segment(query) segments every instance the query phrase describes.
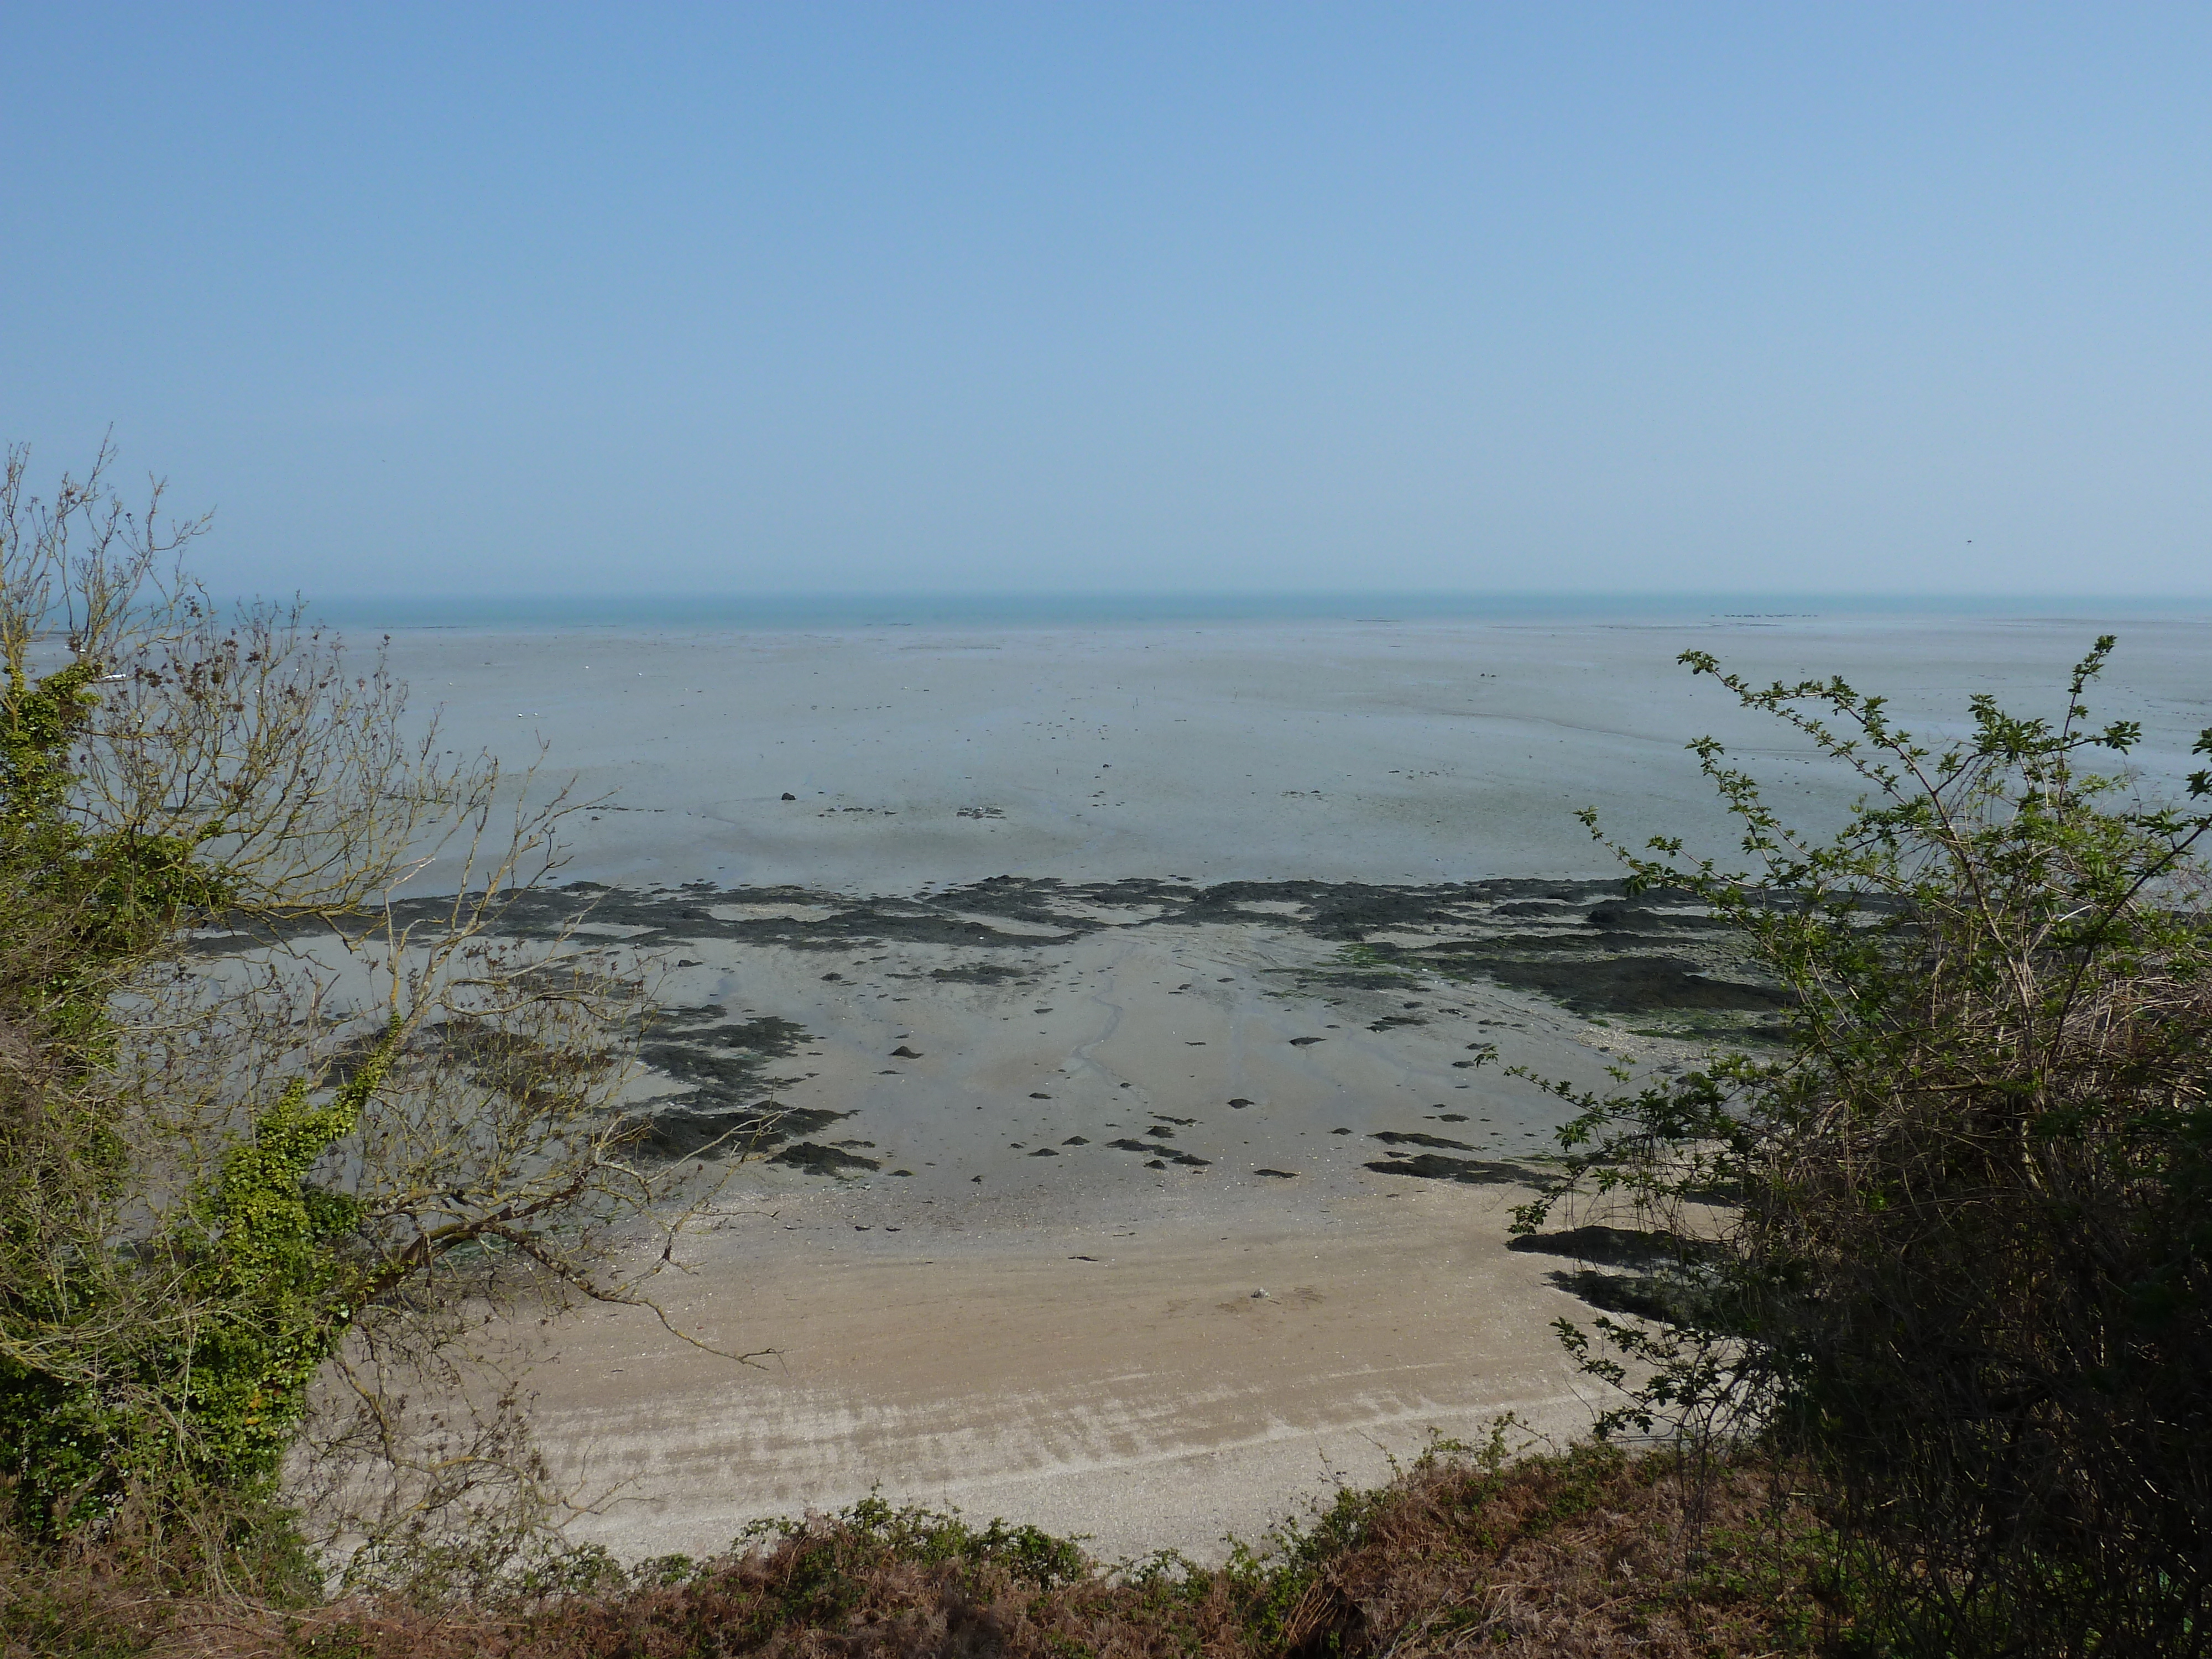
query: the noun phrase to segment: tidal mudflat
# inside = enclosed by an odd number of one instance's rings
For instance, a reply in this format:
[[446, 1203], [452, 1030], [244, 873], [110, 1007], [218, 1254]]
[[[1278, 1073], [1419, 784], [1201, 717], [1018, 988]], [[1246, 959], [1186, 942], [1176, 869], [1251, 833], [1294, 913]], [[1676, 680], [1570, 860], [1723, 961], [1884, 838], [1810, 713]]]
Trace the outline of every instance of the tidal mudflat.
[[1665, 893], [1628, 897], [1572, 811], [1593, 805], [1626, 837], [1667, 829], [1722, 854], [1731, 839], [1682, 744], [1712, 731], [1774, 778], [1784, 807], [1817, 829], [1838, 822], [1855, 789], [1672, 664], [1695, 646], [1761, 679], [1841, 672], [1892, 694], [1900, 716], [1954, 731], [1973, 694], [2055, 714], [2064, 670], [2101, 630], [2124, 636], [2099, 717], [2142, 720], [2146, 776], [2172, 779], [2205, 716], [2205, 620], [2085, 618], [2072, 620], [1715, 618], [1706, 623], [740, 633], [678, 629], [403, 633], [393, 657], [422, 697], [447, 703], [449, 742], [528, 755], [602, 803], [580, 817], [565, 886], [518, 921], [541, 928], [581, 903], [592, 945], [655, 964], [662, 1006], [633, 1096], [654, 1156], [710, 1162], [750, 1149], [696, 1236], [671, 1311], [708, 1338], [771, 1358], [744, 1369], [672, 1342], [647, 1316], [580, 1318], [538, 1376], [540, 1425], [569, 1469], [635, 1486], [584, 1529], [629, 1554], [715, 1547], [750, 1518], [884, 1493], [1091, 1533], [1103, 1553], [1175, 1545], [1201, 1556], [1438, 1431], [1469, 1436], [1501, 1409], [1564, 1435], [1589, 1419], [1548, 1327], [1592, 1287], [1558, 1255], [1508, 1249], [1506, 1224], [1565, 1109], [1510, 1066], [1570, 1081], [1691, 1064], [1710, 1041], [1758, 1041], [1776, 1015], [1774, 992], [1695, 908]]

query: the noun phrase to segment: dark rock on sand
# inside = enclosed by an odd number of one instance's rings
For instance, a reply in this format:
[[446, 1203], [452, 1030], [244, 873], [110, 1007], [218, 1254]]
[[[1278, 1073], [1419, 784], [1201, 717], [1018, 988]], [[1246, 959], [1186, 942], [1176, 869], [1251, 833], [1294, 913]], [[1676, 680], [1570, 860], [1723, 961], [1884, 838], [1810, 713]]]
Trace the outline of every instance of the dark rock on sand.
[[1550, 1273], [1552, 1284], [1602, 1311], [1663, 1321], [1680, 1313], [1678, 1298], [1668, 1293], [1672, 1288], [1657, 1276], [1584, 1270]]
[[1711, 1258], [1717, 1248], [1708, 1242], [1655, 1231], [1597, 1225], [1586, 1225], [1557, 1232], [1516, 1237], [1507, 1247], [1514, 1252], [1551, 1255], [1605, 1267], [1640, 1268]]

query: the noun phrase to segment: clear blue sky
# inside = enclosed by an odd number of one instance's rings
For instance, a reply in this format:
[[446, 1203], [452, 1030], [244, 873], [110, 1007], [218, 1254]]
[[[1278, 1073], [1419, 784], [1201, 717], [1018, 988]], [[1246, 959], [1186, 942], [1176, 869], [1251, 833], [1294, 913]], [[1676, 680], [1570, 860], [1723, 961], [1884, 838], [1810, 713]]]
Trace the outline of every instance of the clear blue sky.
[[128, 6], [12, 0], [0, 28], [9, 67], [0, 108], [0, 428], [51, 469], [82, 460], [111, 422], [127, 469], [166, 472], [179, 504], [219, 509], [203, 562], [221, 586], [333, 592], [947, 590], [1676, 589], [2212, 592], [2212, 7], [1135, 4]]

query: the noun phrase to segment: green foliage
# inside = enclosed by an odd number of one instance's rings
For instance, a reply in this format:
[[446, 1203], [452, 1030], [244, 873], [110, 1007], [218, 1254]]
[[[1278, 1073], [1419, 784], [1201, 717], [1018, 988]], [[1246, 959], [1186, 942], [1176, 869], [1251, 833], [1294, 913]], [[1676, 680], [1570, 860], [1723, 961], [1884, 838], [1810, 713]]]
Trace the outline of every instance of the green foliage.
[[1017, 1582], [1041, 1590], [1074, 1582], [1090, 1571], [1079, 1540], [1057, 1537], [1030, 1525], [1013, 1526], [997, 1517], [979, 1529], [960, 1515], [915, 1506], [896, 1507], [873, 1494], [832, 1516], [826, 1526], [787, 1520], [756, 1523], [737, 1540], [739, 1549], [772, 1535], [809, 1542], [826, 1540], [820, 1553], [805, 1552], [790, 1582], [802, 1601], [821, 1586], [844, 1582], [851, 1567], [866, 1560], [893, 1559], [927, 1567], [954, 1565], [972, 1571], [990, 1568], [1004, 1569]]
[[98, 1059], [106, 1006], [118, 969], [131, 963], [191, 912], [221, 908], [228, 897], [223, 872], [195, 860], [196, 844], [221, 834], [221, 821], [210, 822], [196, 839], [169, 835], [95, 834], [70, 813], [70, 755], [96, 706], [100, 661], [81, 657], [43, 678], [30, 678], [20, 659], [9, 661], [0, 701], [0, 859], [11, 916], [41, 947], [24, 965], [31, 969], [5, 991], [31, 1003], [19, 1016], [40, 1018], [52, 1040], [75, 1045], [82, 1061]]
[[[1835, 680], [1754, 689], [1698, 652], [1683, 659], [1857, 773], [1869, 788], [1839, 835], [1819, 842], [1789, 827], [1711, 738], [1692, 745], [1741, 826], [1749, 872], [1725, 872], [1663, 836], [1624, 856], [1635, 886], [1692, 896], [1737, 925], [1792, 999], [1781, 1058], [1721, 1054], [1692, 1074], [1633, 1091], [1561, 1093], [1583, 1109], [1562, 1135], [1568, 1173], [1517, 1217], [1529, 1232], [1564, 1205], [1625, 1206], [1675, 1247], [1651, 1280], [1644, 1317], [1603, 1318], [1561, 1334], [1587, 1370], [1624, 1391], [1605, 1427], [1686, 1431], [1696, 1444], [1754, 1431], [1813, 1459], [1879, 1584], [1902, 1652], [2177, 1652], [2203, 1648], [2212, 1575], [2212, 925], [2194, 852], [2212, 814], [2140, 799], [2124, 777], [2087, 769], [2092, 750], [2124, 757], [2141, 738], [2131, 722], [2090, 728], [2083, 696], [2113, 644], [2107, 637], [2074, 671], [2063, 719], [2021, 718], [1977, 697], [1969, 737], [1934, 746], [1895, 726], [1883, 702]], [[2212, 792], [2203, 771], [2189, 781], [2192, 802]]]
[[313, 1105], [306, 1079], [295, 1079], [254, 1122], [252, 1138], [229, 1152], [216, 1179], [186, 1210], [194, 1228], [185, 1294], [216, 1314], [198, 1335], [190, 1356], [176, 1355], [167, 1370], [185, 1381], [173, 1410], [197, 1425], [190, 1440], [196, 1478], [222, 1486], [258, 1488], [272, 1481], [305, 1407], [307, 1386], [345, 1333], [363, 1285], [344, 1248], [359, 1221], [360, 1206], [350, 1196], [315, 1186], [309, 1175], [331, 1146], [356, 1131], [362, 1112], [389, 1066], [398, 1033], [394, 1029], [325, 1105]]
[[1235, 1540], [1223, 1576], [1234, 1597], [1241, 1624], [1263, 1650], [1285, 1646], [1301, 1614], [1336, 1559], [1365, 1544], [1387, 1499], [1387, 1492], [1341, 1487], [1330, 1504], [1303, 1525], [1290, 1522], [1271, 1529], [1255, 1546]]
[[[43, 500], [27, 493], [25, 452], [10, 448], [0, 481], [0, 1529], [54, 1548], [125, 1528], [159, 1554], [179, 1539], [220, 1579], [287, 1530], [276, 1488], [285, 1468], [319, 1539], [368, 1536], [372, 1565], [495, 1514], [500, 1560], [531, 1555], [520, 1540], [562, 1507], [519, 1419], [520, 1389], [461, 1389], [503, 1357], [469, 1345], [490, 1317], [523, 1297], [554, 1307], [571, 1294], [629, 1303], [668, 1257], [629, 1275], [611, 1266], [611, 1229], [665, 1191], [664, 1177], [622, 1155], [635, 1128], [613, 1105], [638, 1024], [641, 981], [547, 940], [495, 935], [507, 902], [550, 872], [562, 796], [514, 810], [489, 757], [454, 757], [378, 661], [359, 665], [291, 607], [214, 608], [173, 560], [203, 526], [132, 511], [102, 482], [109, 455]], [[394, 914], [393, 889], [445, 849], [457, 853], [458, 891], [418, 922]], [[306, 1432], [317, 1377], [343, 1375], [323, 1431]], [[440, 1403], [410, 1415], [405, 1394]]]
[[[74, 1258], [9, 1273], [0, 1315], [16, 1340], [0, 1358], [0, 1464], [33, 1528], [66, 1528], [113, 1509], [134, 1486], [265, 1492], [301, 1419], [308, 1382], [348, 1328], [354, 1291], [343, 1253], [359, 1206], [308, 1178], [331, 1145], [352, 1133], [392, 1060], [395, 1030], [325, 1103], [314, 1104], [307, 1079], [295, 1079], [252, 1121], [251, 1133], [160, 1229], [103, 1249], [82, 1241]], [[125, 1146], [96, 1095], [88, 1103], [78, 1086], [107, 1054], [108, 1000], [122, 975], [191, 917], [217, 909], [228, 890], [224, 874], [177, 839], [97, 833], [70, 817], [69, 754], [93, 708], [99, 662], [81, 658], [36, 681], [11, 663], [0, 707], [0, 880], [12, 905], [42, 915], [51, 926], [9, 977], [14, 1023], [43, 1038], [44, 1087], [9, 1102], [5, 1152], [41, 1161], [74, 1158], [76, 1168], [46, 1170], [50, 1183], [113, 1193], [125, 1176]], [[137, 1262], [161, 1264], [177, 1316], [140, 1322], [121, 1304], [121, 1279]], [[105, 1364], [91, 1372], [76, 1363], [70, 1334], [112, 1330]], [[11, 1247], [35, 1251], [49, 1242], [15, 1210], [0, 1212]], [[42, 1366], [24, 1350], [53, 1352], [64, 1363]]]

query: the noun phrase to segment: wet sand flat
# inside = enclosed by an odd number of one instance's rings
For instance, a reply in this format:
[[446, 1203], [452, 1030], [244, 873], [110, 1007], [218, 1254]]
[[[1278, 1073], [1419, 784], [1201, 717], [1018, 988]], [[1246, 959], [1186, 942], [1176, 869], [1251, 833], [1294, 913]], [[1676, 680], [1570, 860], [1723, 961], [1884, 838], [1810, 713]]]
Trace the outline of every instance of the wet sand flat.
[[[534, 632], [403, 631], [393, 659], [422, 702], [447, 704], [449, 743], [544, 763], [590, 794], [615, 791], [614, 810], [577, 823], [572, 875], [621, 883], [785, 884], [881, 895], [994, 876], [1419, 882], [1614, 872], [1571, 814], [1589, 805], [1622, 836], [1675, 830], [1718, 852], [1735, 844], [1684, 744], [1705, 732], [1769, 759], [1799, 752], [1776, 722], [1740, 714], [1725, 692], [1674, 664], [1683, 649], [1706, 649], [1759, 682], [1843, 674], [1890, 696], [1899, 718], [1960, 729], [1971, 695], [1994, 691], [2021, 708], [2059, 714], [2066, 669], [2106, 630], [2122, 635], [2097, 715], [2143, 721], [2142, 764], [2154, 777], [2185, 776], [2189, 744], [2208, 720], [2202, 667], [2212, 653], [2212, 619], [2087, 615], [2028, 620], [1712, 618], [1702, 623], [1295, 624], [1061, 629], [885, 629], [818, 633], [616, 629]], [[1856, 788], [1832, 773], [1790, 762], [1781, 766], [1784, 803], [1814, 823], [1836, 822]]]
[[[1434, 971], [1414, 956], [1370, 963], [1297, 924], [1332, 895], [1209, 921], [1128, 914], [1085, 932], [1000, 931], [979, 896], [787, 906], [790, 938], [716, 939], [696, 918], [733, 914], [764, 932], [777, 905], [757, 893], [733, 904], [629, 893], [607, 902], [628, 933], [663, 916], [672, 1024], [648, 1039], [635, 1109], [725, 1183], [712, 1220], [687, 1241], [670, 1311], [684, 1327], [726, 1348], [775, 1350], [762, 1369], [743, 1369], [672, 1341], [649, 1318], [588, 1314], [570, 1324], [538, 1378], [539, 1428], [571, 1479], [634, 1481], [637, 1495], [582, 1528], [627, 1555], [716, 1547], [748, 1519], [841, 1505], [868, 1492], [1087, 1533], [1109, 1556], [1170, 1547], [1208, 1559], [1346, 1480], [1372, 1480], [1437, 1432], [1478, 1440], [1501, 1411], [1564, 1437], [1588, 1423], [1549, 1322], [1577, 1308], [1558, 1259], [1509, 1251], [1505, 1230], [1564, 1109], [1503, 1062], [1595, 1083], [1607, 1064], [1663, 1065], [1683, 1044], [1589, 1021], [1543, 995]], [[1450, 894], [1425, 931], [1410, 893], [1390, 907], [1396, 939], [1465, 933], [1474, 901]], [[684, 1138], [736, 1121], [752, 1130], [744, 1162]], [[963, 941], [902, 938], [900, 923], [935, 918]], [[1077, 911], [1105, 910], [1091, 894], [1058, 897]]]

